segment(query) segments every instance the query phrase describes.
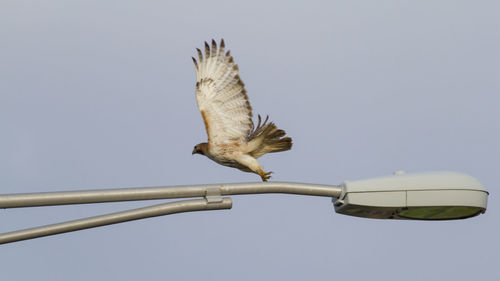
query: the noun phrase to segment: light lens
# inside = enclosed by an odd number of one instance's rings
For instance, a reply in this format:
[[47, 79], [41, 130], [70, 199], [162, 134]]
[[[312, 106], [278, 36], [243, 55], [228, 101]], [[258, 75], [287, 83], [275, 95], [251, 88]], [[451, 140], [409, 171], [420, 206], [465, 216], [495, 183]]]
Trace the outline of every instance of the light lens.
[[411, 219], [430, 220], [439, 220], [462, 219], [472, 217], [484, 212], [485, 210], [480, 207], [458, 206], [438, 206], [436, 207], [411, 207], [405, 210], [401, 210], [398, 214], [399, 217]]

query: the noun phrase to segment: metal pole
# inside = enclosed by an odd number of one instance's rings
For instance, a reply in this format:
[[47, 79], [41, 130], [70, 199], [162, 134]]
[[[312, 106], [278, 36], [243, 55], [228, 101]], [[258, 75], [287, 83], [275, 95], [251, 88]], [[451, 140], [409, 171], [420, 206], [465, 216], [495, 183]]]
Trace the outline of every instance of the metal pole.
[[338, 186], [284, 182], [256, 182], [254, 183], [239, 183], [184, 186], [173, 186], [113, 189], [73, 191], [14, 194], [10, 194], [0, 195], [0, 208], [11, 208], [75, 204], [96, 203], [126, 201], [181, 198], [198, 197], [204, 197], [211, 192], [219, 196], [228, 195], [279, 193], [305, 195], [339, 198], [342, 189]]
[[221, 200], [210, 202], [206, 199], [196, 199], [165, 203], [152, 206], [119, 212], [60, 223], [0, 234], [0, 244], [2, 244], [41, 237], [85, 229], [113, 224], [129, 221], [152, 217], [184, 212], [212, 210], [225, 209], [229, 209], [233, 206], [231, 198], [221, 198]]
[[23, 230], [0, 234], [0, 244], [35, 238], [45, 236], [84, 229], [118, 223], [145, 218], [182, 212], [223, 209], [229, 209], [232, 205], [231, 198], [224, 198], [220, 196], [229, 195], [278, 193], [319, 196], [338, 198], [342, 192], [341, 187], [337, 186], [283, 182], [258, 182], [254, 183], [240, 183], [185, 186], [173, 186], [92, 190], [14, 194], [8, 194], [0, 195], [0, 208], [10, 208], [95, 203], [143, 200], [164, 199], [194, 197], [205, 197], [204, 199], [188, 200], [167, 203], [158, 205], [99, 216], [70, 221], [51, 225], [37, 227]]

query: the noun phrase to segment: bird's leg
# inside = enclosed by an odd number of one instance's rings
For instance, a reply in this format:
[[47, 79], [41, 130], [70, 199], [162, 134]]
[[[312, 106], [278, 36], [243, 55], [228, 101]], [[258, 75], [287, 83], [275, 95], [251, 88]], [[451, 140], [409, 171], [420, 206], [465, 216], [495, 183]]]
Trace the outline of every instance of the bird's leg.
[[268, 172], [264, 172], [261, 168], [258, 172], [261, 177], [261, 178], [263, 182], [268, 182], [266, 181], [272, 177], [270, 176], [273, 172], [272, 171]]
[[253, 172], [259, 175], [264, 182], [268, 180], [270, 177], [271, 172], [264, 172], [262, 166], [258, 163], [257, 159], [254, 158], [248, 155], [244, 155], [240, 157], [239, 157], [237, 161], [241, 164], [247, 167]]

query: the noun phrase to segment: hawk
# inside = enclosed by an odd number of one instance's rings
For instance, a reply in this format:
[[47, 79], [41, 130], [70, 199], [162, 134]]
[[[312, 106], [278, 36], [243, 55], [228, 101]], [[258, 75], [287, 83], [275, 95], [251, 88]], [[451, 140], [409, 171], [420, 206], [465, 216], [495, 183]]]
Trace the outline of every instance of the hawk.
[[270, 178], [271, 172], [265, 172], [257, 159], [267, 153], [286, 151], [292, 148], [292, 139], [285, 136], [286, 132], [277, 128], [273, 122], [268, 122], [268, 115], [263, 123], [259, 114], [257, 126], [254, 127], [252, 109], [243, 82], [238, 73], [239, 69], [229, 51], [225, 52], [225, 44], [222, 38], [219, 48], [213, 39], [210, 45], [205, 41], [204, 56], [201, 50], [197, 49], [198, 61], [193, 57], [196, 74], [196, 100], [204, 122], [208, 138], [208, 142], [197, 144], [191, 154], [201, 154], [222, 165], [236, 168], [242, 171], [258, 174], [264, 182]]

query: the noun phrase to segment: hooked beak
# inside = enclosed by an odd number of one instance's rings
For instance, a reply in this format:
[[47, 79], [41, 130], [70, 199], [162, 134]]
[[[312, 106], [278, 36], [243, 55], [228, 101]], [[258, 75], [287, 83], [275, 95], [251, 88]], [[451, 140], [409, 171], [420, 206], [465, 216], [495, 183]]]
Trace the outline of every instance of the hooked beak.
[[193, 156], [196, 152], [196, 147], [194, 150], [193, 148], [192, 154]]

